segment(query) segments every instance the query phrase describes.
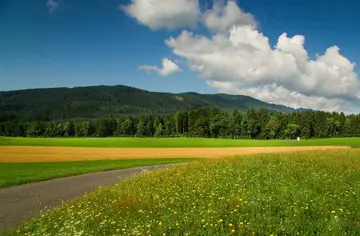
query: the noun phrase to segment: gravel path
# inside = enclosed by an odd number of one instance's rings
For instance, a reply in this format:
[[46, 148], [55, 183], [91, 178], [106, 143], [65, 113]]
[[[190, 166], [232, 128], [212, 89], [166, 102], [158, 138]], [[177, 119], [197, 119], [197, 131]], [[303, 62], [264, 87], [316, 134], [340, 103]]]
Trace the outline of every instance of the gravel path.
[[150, 171], [160, 168], [165, 168], [171, 166], [171, 164], [167, 165], [160, 165], [116, 170], [85, 174], [76, 176], [61, 178], [45, 181], [17, 186], [3, 189], [0, 189], [0, 236], [2, 231], [18, 226], [24, 221], [40, 215], [40, 211], [48, 208], [60, 205], [62, 201], [66, 201], [83, 196], [86, 192], [97, 189], [100, 186], [116, 184], [118, 182], [132, 176], [140, 174], [142, 171], [146, 170]]

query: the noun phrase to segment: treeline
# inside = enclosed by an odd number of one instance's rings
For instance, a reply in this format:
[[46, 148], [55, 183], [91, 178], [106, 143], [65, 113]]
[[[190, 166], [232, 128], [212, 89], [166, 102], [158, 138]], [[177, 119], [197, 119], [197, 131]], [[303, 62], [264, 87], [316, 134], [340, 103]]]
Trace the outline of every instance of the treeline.
[[0, 136], [55, 137], [108, 137], [112, 136], [127, 137], [168, 137], [185, 136], [190, 137], [264, 139], [292, 139], [298, 136], [305, 138], [352, 137], [360, 137], [360, 115], [346, 115], [343, 113], [316, 111], [306, 111], [282, 114], [271, 113], [264, 109], [257, 110], [249, 109], [245, 112], [240, 112], [235, 110], [231, 113], [224, 112], [217, 109], [199, 109], [195, 110], [177, 112], [171, 115], [161, 116], [148, 115], [140, 117], [115, 117], [98, 119], [78, 120], [72, 120], [57, 122], [20, 122], [15, 119], [10, 120], [0, 123]]

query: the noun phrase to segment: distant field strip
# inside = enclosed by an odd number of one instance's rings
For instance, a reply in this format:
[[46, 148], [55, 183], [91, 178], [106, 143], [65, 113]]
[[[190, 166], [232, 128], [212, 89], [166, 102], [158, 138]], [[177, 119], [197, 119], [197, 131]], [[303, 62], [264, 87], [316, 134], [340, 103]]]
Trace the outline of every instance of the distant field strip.
[[185, 157], [204, 158], [212, 158], [253, 154], [268, 153], [278, 153], [296, 151], [317, 150], [340, 149], [347, 149], [350, 147], [342, 146], [324, 146], [302, 147], [255, 147], [233, 148], [90, 148], [68, 147], [35, 147], [19, 146], [15, 147], [9, 146], [0, 146], [0, 162], [46, 162], [69, 161], [100, 160], [134, 159], [145, 158], [181, 158]]
[[240, 139], [223, 139], [201, 138], [135, 138], [129, 137], [123, 138], [119, 137], [109, 138], [24, 138], [0, 137], [0, 146], [51, 146], [74, 147], [104, 147], [139, 148], [180, 148], [184, 147], [188, 148], [193, 147], [271, 147], [302, 146], [343, 146], [360, 147], [360, 138], [340, 138], [318, 139], [310, 139], [306, 140], [302, 139], [299, 143], [295, 140], [262, 140]]

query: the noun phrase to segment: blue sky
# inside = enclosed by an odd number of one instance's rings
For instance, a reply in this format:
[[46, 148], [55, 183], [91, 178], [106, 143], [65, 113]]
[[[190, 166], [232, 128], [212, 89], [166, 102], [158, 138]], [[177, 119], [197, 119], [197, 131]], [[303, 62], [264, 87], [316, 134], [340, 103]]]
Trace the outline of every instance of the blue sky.
[[[256, 97], [263, 100], [293, 106], [312, 106], [323, 108], [338, 106], [337, 111], [344, 105], [349, 110], [357, 110], [351, 100], [358, 102], [358, 97], [347, 98], [353, 91], [344, 89], [342, 93], [329, 92], [332, 88], [316, 91], [304, 85], [304, 89], [295, 90], [293, 86], [287, 86], [290, 76], [283, 80], [269, 80], [273, 73], [254, 79], [260, 83], [246, 82], [246, 78], [237, 78], [209, 67], [209, 60], [203, 61], [199, 58], [194, 59], [186, 50], [182, 50], [183, 46], [176, 43], [170, 45], [164, 41], [173, 36], [176, 40], [183, 30], [211, 39], [217, 32], [201, 20], [205, 15], [206, 10], [212, 10], [213, 2], [201, 0], [198, 4], [199, 11], [196, 27], [180, 24], [176, 27], [159, 26], [155, 29], [140, 20], [139, 12], [132, 14], [119, 6], [128, 6], [147, 0], [95, 0], [87, 1], [67, 0], [0, 0], [0, 90], [10, 90], [30, 88], [67, 86], [108, 85], [124, 84], [153, 91], [176, 92], [192, 91], [210, 93], [222, 92], [251, 95], [264, 93]], [[315, 0], [292, 1], [286, 0], [267, 1], [240, 0], [235, 2], [241, 11], [250, 14], [256, 25], [256, 31], [267, 37], [272, 48], [277, 44], [279, 36], [286, 31], [288, 38], [298, 34], [305, 36], [305, 48], [310, 59], [316, 60], [316, 54], [323, 54], [327, 48], [336, 45], [340, 48], [340, 54], [352, 63], [360, 63], [360, 31], [359, 1]], [[163, 76], [159, 72], [162, 66], [161, 61], [164, 57], [178, 65], [179, 71]], [[286, 103], [285, 98], [265, 93], [282, 93], [281, 88], [304, 96], [293, 103]], [[157, 66], [158, 72], [154, 69], [148, 71], [138, 70], [140, 65]], [[217, 1], [219, 9], [227, 7], [228, 1]], [[191, 66], [205, 65], [200, 73]], [[354, 67], [356, 81], [360, 72], [359, 66]], [[49, 1], [56, 4], [52, 10], [47, 2]], [[315, 104], [307, 100], [320, 100]], [[209, 55], [205, 50], [203, 55]]]

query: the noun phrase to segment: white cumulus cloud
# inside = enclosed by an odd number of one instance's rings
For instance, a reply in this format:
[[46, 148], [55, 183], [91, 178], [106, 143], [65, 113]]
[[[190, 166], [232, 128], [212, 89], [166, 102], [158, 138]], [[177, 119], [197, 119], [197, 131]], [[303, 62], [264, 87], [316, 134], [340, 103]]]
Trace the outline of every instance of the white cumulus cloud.
[[143, 65], [139, 66], [138, 70], [144, 70], [149, 72], [151, 71], [155, 71], [162, 76], [167, 76], [174, 73], [178, 72], [182, 71], [181, 70], [177, 64], [170, 60], [166, 58], [165, 58], [163, 59], [162, 60], [162, 68], [158, 68], [157, 66]]
[[351, 112], [360, 111], [360, 84], [358, 76], [354, 71], [355, 63], [351, 62], [345, 57], [341, 55], [337, 46], [329, 47], [322, 55], [318, 55], [316, 59], [310, 59], [304, 47], [305, 37], [301, 35], [290, 37], [285, 33], [280, 36], [275, 47], [270, 46], [268, 38], [250, 25], [239, 25], [231, 27], [228, 34], [215, 34], [210, 37], [200, 36], [184, 30], [178, 37], [170, 37], [165, 43], [172, 49], [173, 53], [187, 60], [191, 69], [207, 80], [208, 84], [222, 92], [237, 94], [246, 94], [265, 101], [296, 107], [301, 107], [326, 110], [335, 110]]
[[124, 6], [120, 6], [120, 8], [125, 10], [130, 16], [134, 18], [140, 23], [147, 26], [153, 30], [156, 30], [162, 28], [170, 29], [174, 29], [182, 26], [195, 27], [196, 25], [199, 14], [200, 13], [198, 0], [132, 0], [131, 4]]
[[57, 2], [53, 0], [47, 0], [46, 2], [46, 6], [51, 14], [57, 9], [58, 9], [59, 6]]
[[214, 31], [225, 31], [235, 25], [248, 25], [256, 28], [256, 21], [252, 15], [243, 11], [237, 5], [235, 1], [228, 1], [225, 5], [224, 2], [219, 0], [215, 0], [212, 8], [204, 12], [203, 17], [204, 24], [209, 28]]
[[226, 82], [208, 81], [209, 86], [216, 88], [223, 93], [239, 94], [254, 97], [261, 100], [276, 104], [280, 104], [291, 107], [296, 108], [303, 108], [320, 109], [326, 111], [342, 111], [347, 113], [351, 113], [359, 111], [359, 105], [355, 102], [336, 98], [330, 99], [324, 97], [314, 96], [306, 96], [296, 91], [291, 91], [281, 86], [275, 84], [253, 87], [246, 88], [242, 89], [235, 86], [230, 82]]
[[[177, 37], [171, 37], [165, 41], [172, 51], [176, 55], [186, 62], [190, 69], [206, 80], [207, 84], [220, 92], [249, 95], [264, 101], [299, 108], [299, 107], [326, 110], [334, 110], [348, 112], [360, 112], [360, 83], [359, 78], [355, 71], [356, 64], [340, 53], [340, 48], [335, 45], [329, 45], [315, 58], [311, 58], [305, 48], [305, 35], [290, 35], [283, 33], [278, 37], [276, 45], [270, 45], [268, 38], [257, 29], [257, 24], [254, 16], [244, 11], [232, 0], [215, 0], [212, 8], [200, 12], [199, 0], [132, 0], [131, 4], [122, 7], [128, 14], [153, 30], [161, 28], [173, 29], [182, 26], [194, 26], [199, 21], [213, 33], [209, 36], [194, 33], [184, 29]], [[167, 59], [163, 59], [163, 68], [147, 65], [139, 66], [140, 70], [156, 71], [163, 76], [180, 71], [179, 66]]]

